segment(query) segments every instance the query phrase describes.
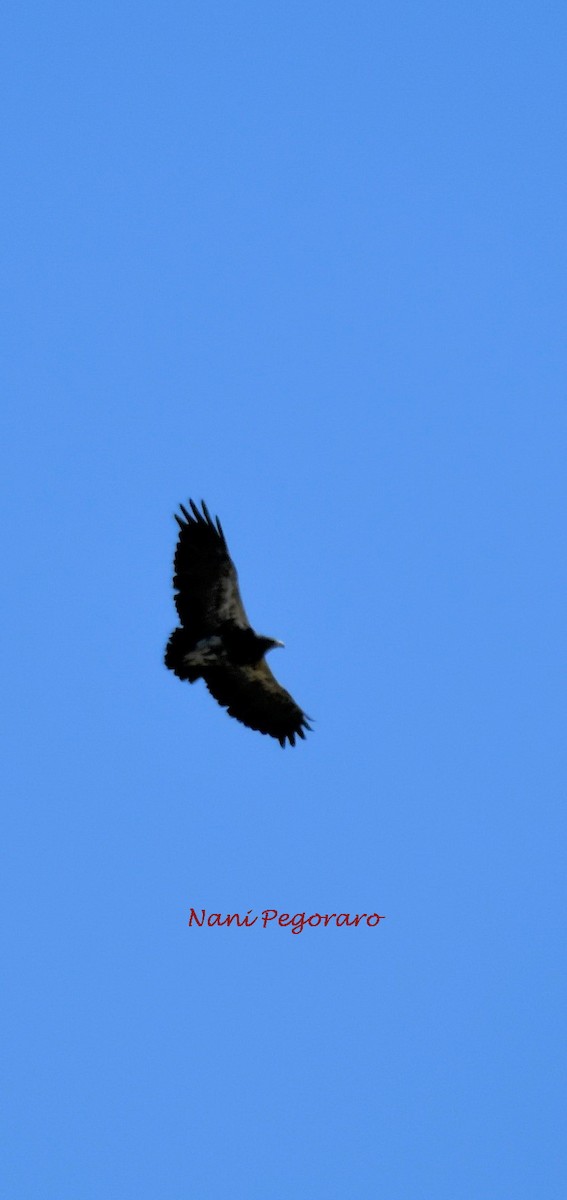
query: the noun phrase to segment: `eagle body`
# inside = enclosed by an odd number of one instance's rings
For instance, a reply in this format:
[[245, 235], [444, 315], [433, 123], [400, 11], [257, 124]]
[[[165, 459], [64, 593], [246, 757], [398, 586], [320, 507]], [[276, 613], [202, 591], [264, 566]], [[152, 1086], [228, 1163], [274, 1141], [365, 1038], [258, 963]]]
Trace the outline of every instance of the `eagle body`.
[[165, 665], [179, 677], [192, 683], [202, 677], [210, 693], [229, 714], [249, 727], [276, 738], [283, 748], [288, 740], [294, 746], [296, 735], [304, 739], [306, 729], [310, 729], [306, 716], [286, 690], [277, 682], [264, 658], [268, 651], [283, 644], [277, 640], [257, 634], [250, 625], [240, 597], [236, 570], [229, 554], [224, 534], [218, 516], [214, 523], [203, 501], [201, 510], [190, 500], [191, 514], [180, 504], [182, 517], [175, 516], [180, 529], [174, 562], [175, 603], [181, 625], [172, 632], [166, 649]]

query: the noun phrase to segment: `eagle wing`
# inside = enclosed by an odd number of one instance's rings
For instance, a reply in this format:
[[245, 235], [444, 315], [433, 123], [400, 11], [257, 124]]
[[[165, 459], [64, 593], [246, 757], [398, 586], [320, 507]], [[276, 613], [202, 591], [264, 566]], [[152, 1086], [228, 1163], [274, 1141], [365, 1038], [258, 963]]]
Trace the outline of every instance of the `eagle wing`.
[[228, 714], [250, 728], [278, 739], [281, 746], [285, 748], [286, 738], [294, 746], [296, 735], [305, 738], [304, 729], [311, 730], [306, 716], [290, 695], [277, 681], [265, 660], [261, 659], [256, 665], [214, 667], [203, 673], [208, 690], [221, 706], [227, 708]]
[[237, 573], [229, 554], [224, 534], [218, 517], [213, 521], [203, 500], [201, 512], [191, 499], [189, 500], [193, 516], [180, 504], [183, 519], [176, 515], [180, 531], [174, 559], [174, 573], [175, 602], [181, 623], [199, 636], [213, 633], [225, 621], [246, 629], [249, 625], [239, 592]]

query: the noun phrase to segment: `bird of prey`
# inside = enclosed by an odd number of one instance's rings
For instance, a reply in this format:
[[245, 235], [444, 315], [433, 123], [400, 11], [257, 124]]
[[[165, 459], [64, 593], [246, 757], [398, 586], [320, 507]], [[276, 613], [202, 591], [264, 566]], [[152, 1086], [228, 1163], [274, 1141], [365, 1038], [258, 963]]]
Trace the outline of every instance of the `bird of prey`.
[[259, 635], [250, 626], [239, 592], [237, 576], [218, 517], [213, 521], [203, 500], [202, 511], [190, 500], [191, 513], [181, 504], [182, 517], [174, 515], [180, 529], [174, 560], [175, 603], [180, 624], [171, 635], [165, 652], [165, 665], [181, 679], [192, 683], [202, 677], [210, 693], [230, 715], [252, 729], [276, 738], [284, 748], [287, 740], [293, 746], [297, 737], [305, 738], [304, 730], [311, 729], [305, 714], [273, 675], [265, 659], [266, 652], [284, 644], [272, 638]]

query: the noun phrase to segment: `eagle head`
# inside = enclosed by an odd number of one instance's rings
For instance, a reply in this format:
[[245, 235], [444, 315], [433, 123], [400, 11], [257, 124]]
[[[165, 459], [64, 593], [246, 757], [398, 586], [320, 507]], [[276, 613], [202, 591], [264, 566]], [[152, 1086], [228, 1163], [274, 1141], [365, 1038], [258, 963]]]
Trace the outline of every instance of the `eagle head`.
[[261, 640], [264, 646], [264, 654], [271, 650], [275, 648], [285, 648], [285, 644], [281, 641], [267, 637], [263, 637], [259, 640]]

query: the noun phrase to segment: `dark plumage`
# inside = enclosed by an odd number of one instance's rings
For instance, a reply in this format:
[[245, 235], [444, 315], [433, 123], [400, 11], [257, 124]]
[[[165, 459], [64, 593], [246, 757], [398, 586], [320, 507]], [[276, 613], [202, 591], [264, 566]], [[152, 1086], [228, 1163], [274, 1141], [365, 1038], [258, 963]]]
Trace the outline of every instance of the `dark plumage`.
[[183, 519], [176, 515], [180, 531], [174, 559], [175, 603], [181, 625], [173, 631], [166, 649], [165, 664], [180, 678], [192, 683], [201, 677], [212, 695], [230, 715], [249, 727], [278, 739], [283, 748], [288, 741], [294, 746], [296, 736], [304, 738], [304, 730], [310, 729], [306, 716], [286, 690], [277, 682], [264, 657], [269, 650], [284, 643], [259, 635], [251, 628], [240, 597], [236, 570], [229, 554], [224, 534], [218, 517], [213, 521], [203, 501], [202, 513], [190, 499], [191, 514], [180, 504]]

